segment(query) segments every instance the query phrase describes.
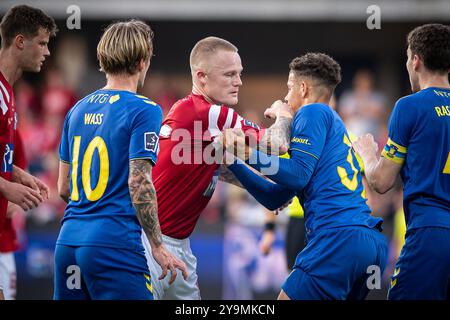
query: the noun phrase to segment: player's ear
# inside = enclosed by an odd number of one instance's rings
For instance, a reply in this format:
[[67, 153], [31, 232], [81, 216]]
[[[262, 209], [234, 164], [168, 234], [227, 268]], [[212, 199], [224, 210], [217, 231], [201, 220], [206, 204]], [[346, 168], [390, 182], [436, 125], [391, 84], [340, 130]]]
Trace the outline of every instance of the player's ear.
[[202, 85], [205, 85], [207, 80], [207, 75], [204, 71], [200, 70], [199, 70], [195, 71], [195, 72], [198, 79]]
[[24, 44], [25, 38], [22, 34], [18, 34], [14, 39], [13, 43], [18, 49], [23, 50], [24, 48]]
[[302, 98], [305, 98], [307, 96], [309, 89], [307, 84], [303, 79], [300, 83], [300, 94]]
[[416, 54], [414, 54], [413, 56], [412, 67], [413, 65], [413, 70], [416, 71], [420, 68], [420, 66], [422, 63], [422, 61], [420, 57]]
[[143, 59], [141, 59], [138, 63], [138, 68], [139, 72], [143, 71], [145, 69], [146, 65], [146, 61]]

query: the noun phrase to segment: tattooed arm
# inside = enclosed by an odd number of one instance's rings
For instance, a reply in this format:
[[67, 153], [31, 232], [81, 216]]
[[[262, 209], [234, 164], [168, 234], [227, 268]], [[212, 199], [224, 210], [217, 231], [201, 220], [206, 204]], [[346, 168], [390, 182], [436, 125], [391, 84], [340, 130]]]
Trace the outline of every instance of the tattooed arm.
[[241, 188], [244, 188], [240, 182], [234, 175], [225, 165], [221, 165], [219, 169], [219, 180], [225, 182], [232, 184]]
[[260, 141], [259, 146], [259, 150], [269, 154], [280, 154], [287, 152], [290, 142], [292, 115], [287, 104], [279, 100], [273, 103], [272, 106], [265, 111], [264, 115], [269, 118], [276, 118], [275, 123], [270, 127], [266, 129], [263, 136]]
[[152, 163], [148, 160], [140, 159], [130, 161], [129, 180], [128, 178], [129, 189], [132, 202], [137, 214], [138, 219], [148, 239], [153, 247], [159, 247], [162, 243], [162, 235], [158, 218], [158, 214], [156, 192], [152, 180]]
[[[230, 169], [228, 169], [226, 165], [221, 165], [219, 168], [219, 180], [227, 183], [232, 184], [238, 187], [245, 189], [243, 185], [241, 183], [236, 177]], [[262, 178], [271, 182], [272, 182], [272, 180], [262, 174], [258, 171], [249, 166], [246, 165], [249, 169]]]
[[[258, 145], [258, 149], [266, 153], [277, 155], [287, 152], [290, 142], [292, 115], [288, 105], [280, 100], [273, 102], [270, 108], [265, 111], [264, 115], [269, 118], [276, 119], [275, 123], [269, 128], [265, 129], [263, 136], [262, 136]], [[240, 182], [230, 170], [224, 165], [220, 165], [219, 180], [235, 185], [239, 187], [244, 188]], [[225, 143], [224, 137], [229, 135], [234, 129], [228, 129], [223, 131], [220, 139], [222, 144]], [[247, 167], [255, 173], [266, 180], [270, 180], [259, 172], [250, 167]], [[241, 148], [241, 152], [246, 152], [245, 148]], [[226, 165], [228, 160], [224, 160]], [[237, 148], [234, 150], [240, 152]]]
[[290, 143], [291, 127], [292, 118], [287, 117], [283, 116], [279, 116], [274, 124], [270, 127], [266, 129], [260, 141], [258, 149], [259, 150], [268, 154], [272, 154], [277, 155], [287, 152]]
[[163, 243], [161, 230], [158, 218], [158, 213], [156, 192], [152, 180], [152, 163], [148, 160], [142, 159], [130, 160], [129, 171], [129, 177], [128, 181], [131, 200], [136, 211], [138, 219], [149, 241], [152, 248], [152, 255], [155, 260], [162, 268], [162, 273], [158, 280], [165, 278], [169, 269], [172, 274], [168, 284], [172, 284], [175, 280], [177, 275], [176, 269], [180, 269], [184, 278], [187, 279], [187, 269], [185, 263], [174, 256], [166, 249]]

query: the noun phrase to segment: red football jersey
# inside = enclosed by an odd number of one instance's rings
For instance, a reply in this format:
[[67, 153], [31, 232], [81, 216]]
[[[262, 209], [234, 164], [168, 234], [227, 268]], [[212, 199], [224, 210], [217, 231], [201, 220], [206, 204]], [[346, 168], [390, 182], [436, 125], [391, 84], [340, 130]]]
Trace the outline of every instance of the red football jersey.
[[[15, 252], [19, 247], [19, 243], [18, 243], [16, 230], [14, 229], [13, 222], [12, 218], [6, 216], [3, 228], [0, 232], [0, 252], [2, 253]], [[20, 168], [25, 170], [28, 165], [25, 153], [23, 141], [19, 132], [20, 131], [16, 131], [15, 137], [14, 156], [14, 165]]]
[[[13, 155], [14, 147], [15, 131], [17, 123], [17, 116], [15, 110], [14, 94], [12, 88], [1, 72], [0, 73], [0, 155], [1, 159], [0, 176], [8, 181], [12, 181]], [[2, 231], [8, 205], [8, 201], [0, 193], [0, 232]]]
[[220, 161], [214, 161], [214, 149], [212, 143], [222, 130], [229, 128], [240, 128], [247, 133], [253, 132], [257, 142], [263, 134], [263, 129], [238, 115], [234, 110], [223, 105], [215, 105], [206, 101], [203, 96], [192, 94], [175, 103], [162, 124], [160, 135], [160, 151], [156, 165], [153, 170], [153, 180], [157, 195], [159, 220], [163, 234], [174, 238], [181, 239], [187, 238], [191, 234], [202, 211], [208, 203], [214, 191], [218, 178]]

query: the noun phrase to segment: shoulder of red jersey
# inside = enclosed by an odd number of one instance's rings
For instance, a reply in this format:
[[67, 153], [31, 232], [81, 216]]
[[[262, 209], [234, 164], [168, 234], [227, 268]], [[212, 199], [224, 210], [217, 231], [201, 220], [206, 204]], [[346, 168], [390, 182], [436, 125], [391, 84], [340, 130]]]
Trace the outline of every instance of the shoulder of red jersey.
[[175, 121], [186, 118], [186, 112], [195, 112], [195, 116], [193, 118], [197, 121], [201, 121], [202, 125], [202, 129], [206, 132], [205, 140], [209, 140], [219, 135], [222, 130], [233, 128], [240, 128], [246, 131], [250, 129], [258, 131], [260, 130], [259, 126], [241, 117], [231, 108], [224, 105], [209, 103], [202, 95], [191, 94], [186, 97], [177, 101], [169, 112], [165, 120], [161, 129], [160, 136], [163, 138], [168, 138], [174, 128], [172, 123]]
[[0, 107], [1, 111], [0, 115], [5, 115], [11, 106], [13, 98], [13, 91], [10, 85], [6, 80], [0, 72]]

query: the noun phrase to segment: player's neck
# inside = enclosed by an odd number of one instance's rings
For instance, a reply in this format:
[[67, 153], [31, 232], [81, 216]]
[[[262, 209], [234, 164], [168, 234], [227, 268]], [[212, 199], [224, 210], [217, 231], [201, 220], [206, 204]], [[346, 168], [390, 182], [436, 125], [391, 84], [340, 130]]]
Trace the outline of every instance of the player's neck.
[[422, 75], [419, 79], [419, 85], [421, 90], [426, 89], [431, 87], [444, 88], [450, 89], [450, 85], [448, 79], [448, 74], [440, 74], [427, 72]]
[[16, 81], [20, 78], [22, 74], [22, 70], [18, 65], [18, 59], [13, 54], [11, 50], [7, 49], [0, 49], [0, 71], [11, 86], [12, 87]]
[[330, 97], [326, 96], [316, 96], [312, 97], [306, 97], [300, 107], [296, 110], [293, 111], [296, 112], [302, 108], [303, 107], [307, 105], [318, 103], [329, 105], [330, 101]]
[[138, 83], [139, 75], [125, 75], [119, 74], [121, 75], [115, 75], [107, 74], [106, 79], [107, 77], [107, 83], [103, 89], [108, 90], [114, 90], [129, 91], [135, 93], [137, 92]]
[[205, 100], [209, 102], [211, 104], [216, 104], [216, 102], [211, 99], [195, 82], [193, 82], [192, 93], [198, 95], [203, 96]]

